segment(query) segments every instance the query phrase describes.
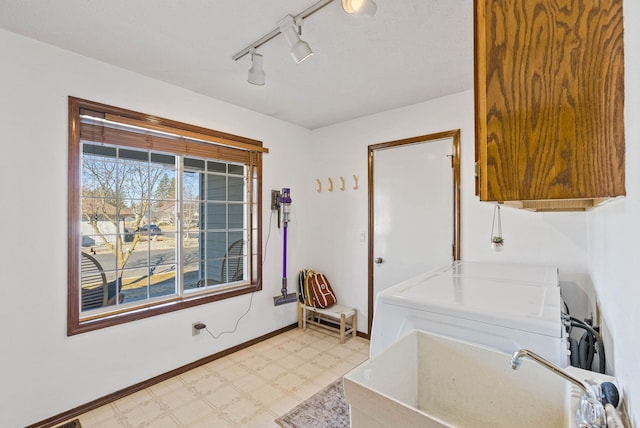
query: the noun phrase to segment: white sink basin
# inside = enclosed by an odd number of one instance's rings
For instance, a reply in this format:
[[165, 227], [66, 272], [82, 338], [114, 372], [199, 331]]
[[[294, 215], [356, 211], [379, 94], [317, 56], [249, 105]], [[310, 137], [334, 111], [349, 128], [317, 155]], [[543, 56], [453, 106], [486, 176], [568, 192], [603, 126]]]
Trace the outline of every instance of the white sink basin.
[[[345, 396], [350, 405], [352, 427], [493, 427], [574, 427], [575, 407], [580, 396], [580, 390], [559, 376], [531, 361], [524, 359], [518, 371], [510, 368], [511, 355], [485, 347], [420, 331], [413, 331], [371, 359], [344, 376]], [[580, 379], [604, 377], [591, 372], [570, 368], [568, 372]]]

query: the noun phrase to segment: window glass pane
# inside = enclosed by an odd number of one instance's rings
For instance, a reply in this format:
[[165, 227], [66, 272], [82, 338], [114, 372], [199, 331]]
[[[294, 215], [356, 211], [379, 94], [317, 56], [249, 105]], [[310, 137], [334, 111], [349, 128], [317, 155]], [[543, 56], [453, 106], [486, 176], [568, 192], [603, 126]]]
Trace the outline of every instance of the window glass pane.
[[244, 201], [245, 190], [244, 189], [244, 179], [237, 177], [228, 177], [228, 195], [229, 201]]
[[82, 160], [82, 192], [84, 197], [107, 197], [114, 198], [117, 191], [117, 162], [113, 159], [94, 156], [84, 156]]
[[83, 235], [83, 246], [81, 251], [89, 255], [95, 259], [99, 269], [103, 271], [114, 271], [117, 267], [117, 259], [114, 251], [117, 247], [118, 243], [118, 235], [96, 234], [94, 235]]
[[148, 275], [148, 269], [142, 262], [137, 261], [130, 264], [130, 268], [126, 269], [121, 272], [122, 277], [121, 284], [122, 282], [121, 292], [123, 301], [121, 303], [129, 303], [149, 299], [149, 289], [150, 279]]
[[116, 158], [116, 148], [112, 147], [92, 144], [88, 143], [83, 143], [83, 153], [86, 155], [93, 155], [100, 156]]
[[149, 262], [152, 269], [156, 266], [169, 264], [174, 266], [177, 262], [176, 249], [177, 238], [176, 233], [162, 231], [150, 241], [150, 251]]
[[201, 235], [201, 242], [199, 254], [200, 254], [200, 285], [205, 286], [216, 285], [221, 283], [221, 272], [222, 262], [226, 249], [226, 232], [203, 232]]
[[156, 175], [151, 183], [152, 187], [151, 196], [153, 199], [174, 200], [176, 199], [176, 173], [175, 169], [151, 169], [152, 173], [156, 172]]
[[[240, 238], [233, 241], [229, 247], [225, 258], [223, 268], [224, 268], [223, 279], [226, 282], [233, 282], [240, 281], [245, 279], [244, 270], [244, 242], [242, 238], [242, 234], [235, 234], [235, 237]], [[233, 238], [233, 234], [229, 234], [229, 238]]]
[[152, 264], [149, 277], [150, 281], [150, 290], [149, 292], [150, 298], [174, 295], [178, 294], [175, 264]]
[[95, 255], [85, 252], [81, 252], [80, 263], [81, 268], [80, 275], [80, 305], [82, 311], [97, 309], [107, 306], [109, 303], [109, 284], [106, 273], [101, 265], [96, 259]]
[[205, 234], [206, 238], [206, 254], [204, 258], [209, 260], [220, 259], [224, 258], [227, 250], [227, 236], [226, 232], [209, 232]]
[[201, 219], [204, 219], [203, 205], [199, 201], [201, 200], [200, 195], [201, 194], [200, 187], [200, 173], [192, 172], [183, 172], [183, 204], [182, 208], [183, 212], [183, 225], [188, 231], [201, 229]]
[[[186, 293], [198, 291], [206, 287], [206, 282], [204, 279], [200, 278], [198, 274], [197, 268], [195, 271], [190, 271], [185, 273], [183, 281], [184, 289]], [[213, 285], [213, 283], [210, 284]]]
[[116, 189], [118, 198], [125, 200], [138, 199], [145, 202], [149, 195], [149, 172], [148, 163], [132, 160], [120, 160], [116, 171], [117, 187]]
[[241, 175], [244, 176], [244, 169], [245, 169], [244, 165], [229, 164], [228, 166], [228, 170], [229, 174]]
[[183, 271], [183, 278], [185, 289], [200, 287], [200, 280], [203, 280], [205, 276], [204, 272], [200, 270], [200, 266], [202, 266], [202, 261], [200, 257], [200, 234], [198, 233], [189, 232], [189, 237], [184, 241], [183, 258], [184, 262]]
[[110, 265], [114, 265], [114, 259], [103, 249], [93, 249], [88, 252], [84, 250], [81, 254], [81, 270], [80, 274], [81, 296], [81, 310], [84, 311], [103, 308], [115, 304], [118, 292], [117, 285], [117, 272], [115, 268], [109, 268]]
[[141, 161], [145, 163], [149, 161], [149, 153], [145, 151], [132, 150], [128, 149], [124, 149], [120, 148], [118, 152], [119, 157], [126, 160], [134, 160]]
[[244, 210], [245, 208], [243, 204], [230, 204], [228, 207], [228, 225], [229, 229], [236, 229], [244, 227]]
[[234, 232], [229, 232], [228, 234], [228, 238], [231, 245], [235, 242], [242, 241], [245, 237], [245, 231], [238, 231]]
[[208, 230], [217, 229], [226, 229], [227, 223], [227, 205], [223, 203], [207, 203], [206, 227]]
[[175, 199], [175, 187], [176, 179], [175, 181], [176, 174], [175, 169], [151, 167], [148, 174], [149, 180], [150, 199]]
[[185, 200], [198, 200], [201, 194], [200, 189], [201, 174], [197, 172], [185, 171], [183, 174], [183, 191]]
[[200, 207], [200, 203], [196, 201], [184, 201], [182, 214], [183, 224], [185, 231], [196, 231], [200, 228], [199, 219]]
[[226, 201], [227, 187], [226, 176], [220, 175], [208, 174], [207, 177], [207, 200], [214, 201]]
[[153, 163], [160, 164], [164, 164], [170, 166], [175, 166], [175, 162], [176, 156], [172, 155], [155, 153], [151, 153], [151, 162]]
[[204, 160], [198, 159], [188, 158], [184, 158], [184, 165], [185, 169], [198, 170], [204, 170], [205, 168], [205, 164]]
[[206, 281], [207, 286], [217, 285], [224, 283], [224, 282], [221, 276], [222, 266], [224, 259], [207, 259], [206, 262], [207, 276], [206, 274], [207, 283]]
[[207, 161], [207, 170], [210, 172], [215, 172], [226, 173], [227, 171], [227, 163], [209, 161], [208, 163]]

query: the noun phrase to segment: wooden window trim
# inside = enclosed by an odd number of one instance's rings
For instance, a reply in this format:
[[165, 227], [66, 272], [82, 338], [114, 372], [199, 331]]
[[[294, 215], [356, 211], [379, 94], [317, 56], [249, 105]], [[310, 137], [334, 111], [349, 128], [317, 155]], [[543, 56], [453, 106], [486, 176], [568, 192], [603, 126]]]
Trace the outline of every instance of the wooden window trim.
[[[167, 119], [102, 104], [69, 96], [69, 102], [68, 203], [68, 251], [67, 334], [69, 336], [125, 323], [217, 301], [262, 290], [262, 266], [259, 262], [262, 258], [262, 158], [261, 153], [267, 153], [268, 149], [263, 148], [260, 141], [208, 129]], [[81, 108], [130, 119], [139, 123], [147, 123], [166, 130], [173, 129], [178, 134], [211, 142], [198, 145], [205, 151], [218, 153], [228, 147], [249, 151], [252, 179], [251, 203], [255, 205], [255, 213], [250, 209], [250, 224], [255, 224], [255, 229], [249, 233], [249, 238], [253, 240], [248, 257], [253, 258], [249, 284], [232, 289], [188, 296], [150, 306], [134, 308], [124, 312], [106, 314], [100, 317], [81, 320], [79, 298], [78, 273], [81, 265], [76, 253], [80, 247], [80, 222], [78, 216], [81, 201], [80, 164], [80, 120]], [[198, 152], [189, 154], [197, 155], [202, 153]]]

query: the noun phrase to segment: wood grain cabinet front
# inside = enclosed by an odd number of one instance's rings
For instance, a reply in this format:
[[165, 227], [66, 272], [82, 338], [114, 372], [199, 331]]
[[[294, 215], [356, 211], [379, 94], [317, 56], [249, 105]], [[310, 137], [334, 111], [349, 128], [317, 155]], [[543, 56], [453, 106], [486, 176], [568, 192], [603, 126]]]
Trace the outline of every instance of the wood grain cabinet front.
[[586, 210], [612, 197], [625, 195], [624, 96], [624, 56], [622, 0], [475, 0], [475, 98], [476, 132], [476, 192], [482, 201], [496, 201], [531, 210]]

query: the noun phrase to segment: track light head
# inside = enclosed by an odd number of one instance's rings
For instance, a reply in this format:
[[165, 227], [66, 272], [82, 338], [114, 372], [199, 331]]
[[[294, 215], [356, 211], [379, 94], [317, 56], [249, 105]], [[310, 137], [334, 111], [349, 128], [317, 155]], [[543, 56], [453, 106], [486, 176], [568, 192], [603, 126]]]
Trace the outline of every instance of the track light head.
[[372, 16], [376, 14], [377, 8], [376, 3], [372, 0], [342, 0], [342, 4], [343, 10], [347, 13], [351, 14], [356, 13], [364, 13]]
[[[305, 41], [301, 40], [296, 29], [296, 23], [291, 15], [286, 15], [279, 23], [279, 29], [286, 39], [291, 49], [291, 54], [295, 62], [300, 63], [313, 54], [313, 52], [309, 46]], [[298, 23], [301, 27], [302, 20]]]
[[263, 55], [256, 53], [255, 49], [251, 49], [251, 55], [252, 65], [248, 72], [248, 77], [247, 81], [252, 84], [257, 85], [264, 85], [266, 76], [263, 67]]

